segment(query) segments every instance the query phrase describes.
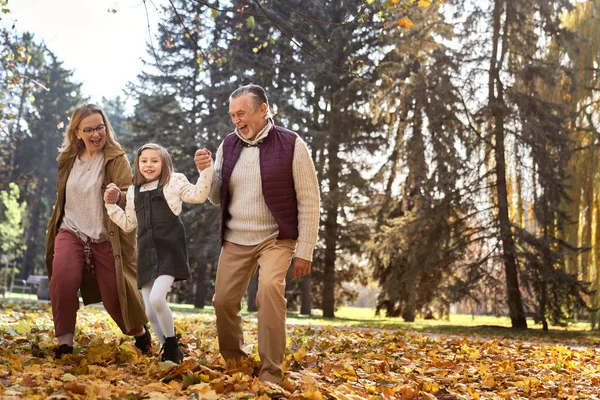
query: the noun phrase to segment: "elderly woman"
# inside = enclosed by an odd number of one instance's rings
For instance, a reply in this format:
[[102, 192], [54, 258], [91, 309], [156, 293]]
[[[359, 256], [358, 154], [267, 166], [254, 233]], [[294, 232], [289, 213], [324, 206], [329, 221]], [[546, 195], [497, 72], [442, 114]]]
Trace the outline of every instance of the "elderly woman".
[[50, 294], [54, 325], [58, 346], [54, 351], [56, 358], [72, 353], [77, 311], [79, 304], [77, 291], [81, 291], [84, 304], [103, 302], [105, 308], [124, 334], [135, 336], [135, 346], [147, 355], [151, 349], [151, 337], [145, 326], [147, 320], [141, 295], [137, 288], [136, 275], [136, 232], [124, 233], [109, 218], [104, 206], [103, 196], [109, 183], [113, 182], [117, 185], [108, 191], [108, 195], [124, 207], [126, 191], [132, 182], [131, 169], [122, 146], [116, 141], [114, 133], [104, 111], [96, 105], [89, 104], [78, 107], [74, 110], [57, 159], [58, 165], [57, 198], [52, 217], [49, 222], [46, 240], [46, 260], [48, 275], [50, 279]]

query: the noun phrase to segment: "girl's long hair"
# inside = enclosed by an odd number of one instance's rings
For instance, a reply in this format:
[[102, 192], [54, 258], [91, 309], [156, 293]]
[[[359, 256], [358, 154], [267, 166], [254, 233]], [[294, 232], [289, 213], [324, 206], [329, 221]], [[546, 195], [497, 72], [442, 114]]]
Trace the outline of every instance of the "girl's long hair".
[[142, 174], [139, 168], [139, 160], [142, 152], [147, 149], [157, 150], [159, 152], [162, 162], [161, 174], [159, 178], [159, 187], [163, 187], [168, 184], [170, 178], [174, 171], [173, 163], [171, 157], [165, 148], [155, 143], [148, 143], [141, 146], [138, 150], [135, 159], [134, 164], [133, 185], [140, 186], [148, 182]]

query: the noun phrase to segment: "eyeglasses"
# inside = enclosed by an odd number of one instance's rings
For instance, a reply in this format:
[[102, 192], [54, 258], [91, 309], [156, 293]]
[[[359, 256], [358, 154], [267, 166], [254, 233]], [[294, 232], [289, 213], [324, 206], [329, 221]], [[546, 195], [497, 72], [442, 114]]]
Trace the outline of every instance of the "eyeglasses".
[[107, 127], [103, 124], [101, 124], [96, 127], [97, 128], [93, 128], [77, 129], [80, 131], [86, 134], [86, 135], [90, 135], [95, 131], [99, 133], [97, 134], [103, 134], [106, 128]]

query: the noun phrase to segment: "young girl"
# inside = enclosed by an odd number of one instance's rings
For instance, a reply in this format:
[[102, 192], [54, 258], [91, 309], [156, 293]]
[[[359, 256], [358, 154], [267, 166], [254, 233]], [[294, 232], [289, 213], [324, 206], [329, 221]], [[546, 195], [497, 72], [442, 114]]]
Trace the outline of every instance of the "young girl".
[[[162, 361], [168, 360], [180, 364], [184, 356], [175, 333], [173, 317], [167, 302], [166, 297], [174, 281], [190, 279], [190, 272], [184, 228], [179, 216], [183, 201], [191, 203], [202, 203], [206, 200], [214, 171], [212, 166], [202, 171], [196, 185], [191, 184], [183, 174], [175, 173], [170, 155], [162, 146], [150, 142], [140, 147], [136, 154], [133, 182], [127, 193], [125, 210], [110, 202], [106, 194], [104, 200], [109, 216], [123, 231], [130, 232], [137, 227], [138, 255], [137, 283], [142, 292], [148, 318], [162, 345]], [[107, 192], [111, 191], [112, 182], [107, 188]]]

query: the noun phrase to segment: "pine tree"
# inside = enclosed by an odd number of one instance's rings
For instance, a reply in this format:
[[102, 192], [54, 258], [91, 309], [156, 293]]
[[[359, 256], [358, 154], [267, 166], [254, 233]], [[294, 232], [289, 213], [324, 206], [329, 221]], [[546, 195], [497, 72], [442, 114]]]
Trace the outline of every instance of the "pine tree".
[[[467, 251], [468, 244], [477, 231], [469, 227], [468, 214], [473, 211], [470, 197], [464, 195], [469, 182], [465, 169], [472, 147], [468, 140], [468, 129], [457, 116], [463, 113], [459, 89], [454, 84], [461, 56], [435, 41], [435, 35], [448, 36], [451, 32], [436, 9], [410, 13], [409, 18], [416, 23], [409, 32], [401, 27], [389, 42], [397, 47], [385, 56], [378, 70], [380, 88], [373, 101], [376, 117], [385, 121], [387, 145], [382, 148], [387, 160], [375, 175], [376, 181], [383, 188], [376, 208], [378, 212], [374, 217], [376, 234], [369, 244], [370, 262], [381, 288], [376, 311], [385, 310], [387, 316], [401, 316], [407, 321], [414, 321], [416, 314], [434, 307], [443, 315], [448, 313], [450, 303], [467, 294], [475, 281], [474, 276], [460, 276], [458, 272]], [[462, 172], [465, 178], [457, 179]]]
[[22, 264], [20, 271], [21, 278], [26, 278], [30, 273], [43, 273], [44, 257], [44, 241], [46, 226], [44, 222], [49, 218], [55, 201], [56, 169], [56, 161], [64, 130], [68, 124], [68, 118], [73, 108], [81, 102], [80, 85], [72, 82], [72, 72], [65, 69], [55, 55], [43, 45], [36, 44], [32, 36], [25, 34], [22, 39], [31, 57], [28, 63], [27, 79], [32, 83], [28, 90], [31, 103], [23, 109], [21, 135], [15, 146], [13, 166], [13, 179], [22, 188], [21, 195], [28, 205], [25, 220], [26, 230], [25, 234], [26, 250], [23, 255]]
[[[35, 271], [35, 266], [43, 266], [44, 248], [45, 221], [49, 216], [55, 194], [54, 188], [56, 176], [51, 172], [56, 170], [54, 159], [62, 134], [58, 133], [65, 124], [73, 100], [78, 99], [78, 87], [70, 83], [70, 73], [64, 70], [54, 55], [42, 45], [36, 43], [30, 33], [18, 34], [13, 24], [12, 28], [0, 27], [0, 33], [3, 39], [0, 45], [0, 57], [2, 61], [0, 72], [0, 186], [5, 189], [7, 184], [19, 184], [21, 201], [27, 205], [24, 216], [25, 235], [23, 239], [26, 248], [19, 260], [21, 266], [20, 273], [23, 278]], [[0, 0], [3, 15], [10, 11], [5, 0]]]
[[[494, 190], [492, 200], [497, 210], [494, 219], [506, 283], [507, 304], [513, 328], [520, 329], [527, 328], [525, 310], [533, 306], [544, 323], [547, 309], [558, 307], [564, 301], [571, 303], [568, 296], [558, 296], [552, 299], [549, 291], [557, 295], [564, 290], [573, 295], [580, 290], [579, 284], [564, 275], [562, 261], [570, 246], [556, 240], [557, 229], [562, 229], [566, 221], [560, 206], [567, 200], [565, 193], [567, 178], [565, 170], [570, 155], [567, 130], [570, 118], [561, 104], [549, 99], [547, 88], [560, 81], [561, 85], [571, 85], [568, 72], [558, 58], [548, 57], [549, 44], [553, 42], [562, 48], [572, 37], [561, 25], [561, 16], [573, 6], [567, 1], [515, 1], [495, 0], [483, 6], [471, 15], [473, 21], [488, 20], [491, 27], [491, 36], [478, 51], [490, 55], [476, 61], [487, 67], [487, 102], [481, 109], [481, 126], [485, 134], [483, 138], [492, 154], [486, 162]], [[531, 201], [535, 224], [529, 224], [530, 231], [513, 225], [516, 215], [511, 215], [510, 182], [511, 161], [533, 165], [530, 183], [532, 189], [528, 197]], [[530, 289], [534, 296], [533, 305], [524, 304], [522, 288]], [[517, 151], [511, 155], [510, 142]], [[473, 37], [473, 42], [481, 43], [480, 39]], [[473, 79], [474, 87], [482, 87]]]

